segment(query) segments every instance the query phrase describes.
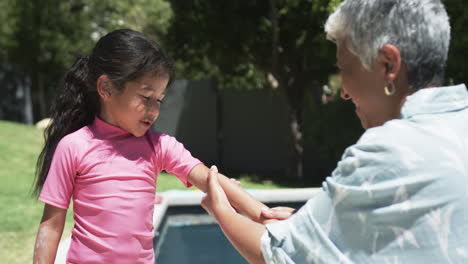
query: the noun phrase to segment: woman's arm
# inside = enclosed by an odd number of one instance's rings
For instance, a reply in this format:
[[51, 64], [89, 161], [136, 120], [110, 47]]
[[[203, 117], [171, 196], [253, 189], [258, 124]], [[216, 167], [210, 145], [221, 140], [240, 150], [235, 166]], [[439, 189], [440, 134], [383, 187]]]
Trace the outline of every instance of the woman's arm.
[[[226, 194], [232, 206], [256, 222], [261, 223], [270, 220], [262, 215], [262, 210], [268, 210], [267, 206], [255, 199], [255, 198], [225, 176], [217, 173], [218, 181], [220, 185]], [[210, 169], [203, 164], [199, 164], [193, 168], [189, 175], [188, 179], [190, 183], [191, 183], [201, 190], [206, 193], [208, 189], [207, 183], [207, 179]]]
[[203, 198], [202, 205], [212, 216], [216, 218], [223, 231], [230, 241], [243, 257], [251, 263], [260, 264], [265, 263], [261, 250], [261, 237], [266, 230], [264, 225], [255, 222], [237, 213], [230, 205], [226, 195], [220, 185], [220, 184], [216, 166], [209, 171], [209, 175], [207, 181], [207, 195]]
[[65, 222], [67, 210], [59, 208], [46, 204], [45, 204], [42, 218], [37, 235], [34, 250], [33, 264], [53, 264], [55, 260], [57, 250], [62, 234]]

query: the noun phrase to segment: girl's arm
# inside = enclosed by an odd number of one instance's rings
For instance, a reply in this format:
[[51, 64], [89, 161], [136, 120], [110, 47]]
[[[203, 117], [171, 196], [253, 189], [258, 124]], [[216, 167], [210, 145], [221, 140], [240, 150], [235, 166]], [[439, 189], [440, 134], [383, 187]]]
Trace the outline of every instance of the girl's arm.
[[37, 235], [36, 240], [34, 251], [33, 264], [53, 264], [55, 260], [57, 250], [62, 234], [64, 226], [67, 210], [59, 208], [46, 204], [45, 204], [42, 218]]
[[218, 182], [219, 178], [216, 168], [214, 166], [209, 173], [207, 188], [207, 195], [203, 198], [202, 205], [218, 222], [226, 236], [243, 257], [250, 263], [261, 264], [265, 263], [261, 250], [261, 237], [266, 229], [264, 225], [255, 222], [235, 212], [235, 211], [230, 205], [225, 193]]
[[[265, 218], [262, 214], [262, 210], [268, 210], [267, 206], [255, 199], [255, 198], [225, 176], [221, 174], [216, 174], [218, 178], [218, 181], [221, 186], [226, 194], [232, 206], [256, 222], [261, 223], [267, 222], [272, 219]], [[208, 188], [207, 183], [207, 179], [210, 169], [203, 164], [199, 164], [193, 168], [189, 175], [188, 179], [190, 183], [194, 185], [201, 190], [206, 193]]]

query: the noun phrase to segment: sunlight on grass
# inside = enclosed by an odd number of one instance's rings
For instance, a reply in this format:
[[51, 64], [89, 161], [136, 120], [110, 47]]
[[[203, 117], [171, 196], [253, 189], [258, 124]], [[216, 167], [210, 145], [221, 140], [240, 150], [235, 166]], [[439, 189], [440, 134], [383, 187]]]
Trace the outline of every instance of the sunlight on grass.
[[36, 201], [31, 194], [31, 187], [33, 182], [36, 159], [41, 147], [42, 142], [42, 131], [30, 126], [22, 125], [10, 122], [0, 121], [0, 128], [0, 175], [0, 210], [2, 213], [0, 219], [0, 250], [0, 257], [3, 263], [27, 263], [32, 261], [33, 246], [36, 232], [41, 216], [42, 208], [42, 204]]

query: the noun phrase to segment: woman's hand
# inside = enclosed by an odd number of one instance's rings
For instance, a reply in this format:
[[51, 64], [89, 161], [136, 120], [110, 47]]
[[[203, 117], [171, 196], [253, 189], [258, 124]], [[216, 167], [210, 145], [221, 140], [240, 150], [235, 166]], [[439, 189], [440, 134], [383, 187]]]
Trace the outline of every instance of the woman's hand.
[[220, 185], [218, 181], [218, 171], [216, 166], [212, 166], [210, 169], [207, 180], [207, 188], [206, 195], [203, 197], [201, 205], [211, 215], [216, 218], [217, 212], [226, 210], [230, 210], [234, 211], [233, 207], [231, 206], [227, 197], [223, 189]]
[[262, 254], [260, 245], [261, 237], [265, 231], [265, 226], [254, 221], [235, 212], [218, 180], [218, 172], [216, 167], [212, 166], [209, 172], [207, 180], [206, 193], [202, 200], [202, 207], [210, 213], [218, 222], [222, 230], [229, 240], [245, 259], [249, 261], [249, 263], [265, 263]]
[[161, 204], [163, 202], [164, 198], [163, 196], [159, 195], [155, 195], [154, 204]]
[[240, 186], [241, 185], [240, 181], [234, 178], [230, 178], [231, 181], [238, 186]]
[[296, 211], [296, 209], [287, 207], [276, 207], [272, 208], [262, 208], [261, 213], [261, 215], [265, 220], [262, 221], [263, 224], [267, 224], [278, 221], [279, 220], [283, 220], [287, 219], [293, 215]]
[[296, 209], [287, 207], [276, 207], [272, 208], [266, 208], [262, 209], [262, 216], [265, 218], [270, 219], [283, 220], [287, 219], [291, 216], [296, 212]]

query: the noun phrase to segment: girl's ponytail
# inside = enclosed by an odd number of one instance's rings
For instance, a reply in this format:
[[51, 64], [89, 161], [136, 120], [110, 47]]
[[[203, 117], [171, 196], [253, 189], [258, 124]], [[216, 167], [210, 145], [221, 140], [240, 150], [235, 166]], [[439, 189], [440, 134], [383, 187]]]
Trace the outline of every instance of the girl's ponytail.
[[44, 132], [45, 144], [39, 156], [36, 166], [36, 178], [34, 188], [34, 194], [38, 195], [42, 188], [46, 179], [56, 147], [60, 140], [65, 136], [91, 123], [98, 112], [99, 104], [98, 95], [94, 87], [90, 87], [90, 83], [89, 56], [85, 55], [77, 58], [77, 59], [65, 76], [62, 88], [56, 96], [53, 102], [51, 110], [51, 122]]

